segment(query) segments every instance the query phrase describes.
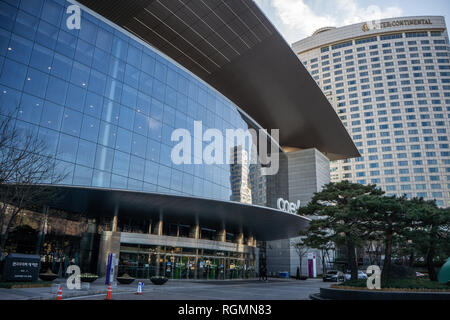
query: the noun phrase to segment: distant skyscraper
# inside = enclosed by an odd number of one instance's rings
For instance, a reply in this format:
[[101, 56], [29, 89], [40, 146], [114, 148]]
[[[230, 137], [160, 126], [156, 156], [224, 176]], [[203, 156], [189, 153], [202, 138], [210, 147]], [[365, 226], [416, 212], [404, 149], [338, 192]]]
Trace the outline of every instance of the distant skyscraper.
[[449, 147], [450, 113], [450, 71], [448, 37], [444, 18], [438, 16], [397, 18], [363, 23], [337, 28], [322, 28], [309, 37], [293, 44], [293, 48], [332, 104], [360, 151], [362, 158], [333, 162], [331, 166], [331, 178], [333, 182], [345, 180], [365, 184], [377, 184], [390, 195], [400, 195], [405, 194], [409, 197], [422, 197], [436, 200], [439, 206], [450, 207], [450, 151]]
[[250, 187], [249, 164], [249, 159], [248, 152], [241, 146], [237, 146], [233, 148], [233, 161], [231, 166], [231, 182], [232, 192], [231, 201], [252, 204], [252, 191]]
[[251, 191], [252, 199], [252, 203], [262, 206], [267, 206], [267, 186], [266, 188], [267, 181], [266, 176], [261, 175], [261, 169], [262, 167], [260, 163], [256, 164], [249, 164], [249, 179]]

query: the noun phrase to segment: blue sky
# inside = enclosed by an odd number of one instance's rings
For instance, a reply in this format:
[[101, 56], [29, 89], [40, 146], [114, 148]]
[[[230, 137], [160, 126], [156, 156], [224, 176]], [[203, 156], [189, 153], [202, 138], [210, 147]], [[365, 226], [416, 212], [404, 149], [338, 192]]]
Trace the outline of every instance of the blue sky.
[[290, 44], [291, 43], [311, 35], [317, 29], [326, 26], [341, 26], [349, 24], [372, 20], [402, 16], [439, 15], [445, 16], [448, 25], [450, 22], [450, 0], [380, 0], [376, 1], [366, 0], [255, 0], [255, 1]]

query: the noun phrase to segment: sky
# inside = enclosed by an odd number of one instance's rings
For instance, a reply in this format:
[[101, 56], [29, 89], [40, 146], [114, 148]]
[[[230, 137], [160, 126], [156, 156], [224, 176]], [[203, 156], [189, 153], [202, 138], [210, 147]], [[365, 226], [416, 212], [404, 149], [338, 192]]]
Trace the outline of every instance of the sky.
[[444, 16], [448, 25], [450, 22], [450, 0], [340, 0], [254, 0], [266, 15], [290, 44], [309, 36], [318, 29], [327, 26], [334, 26], [338, 27], [350, 24], [373, 20], [403, 16], [415, 16], [438, 15]]

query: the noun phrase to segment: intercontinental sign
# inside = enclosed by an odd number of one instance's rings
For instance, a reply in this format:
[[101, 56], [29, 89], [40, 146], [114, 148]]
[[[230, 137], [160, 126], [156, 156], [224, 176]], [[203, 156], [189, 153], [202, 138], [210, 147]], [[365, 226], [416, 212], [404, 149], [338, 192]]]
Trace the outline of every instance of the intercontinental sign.
[[371, 30], [383, 29], [387, 28], [403, 26], [420, 25], [432, 25], [432, 23], [430, 19], [410, 19], [408, 20], [397, 20], [384, 22], [378, 21], [380, 20], [376, 21], [367, 22], [363, 25], [362, 29], [365, 33]]

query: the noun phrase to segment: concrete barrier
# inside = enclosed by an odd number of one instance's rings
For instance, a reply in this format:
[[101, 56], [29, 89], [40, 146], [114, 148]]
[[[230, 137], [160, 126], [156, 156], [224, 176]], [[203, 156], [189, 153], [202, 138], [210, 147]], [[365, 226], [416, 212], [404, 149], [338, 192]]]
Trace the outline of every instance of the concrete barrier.
[[332, 288], [320, 288], [320, 296], [322, 299], [335, 300], [450, 300], [450, 292], [405, 292], [383, 291], [357, 290], [338, 289]]

